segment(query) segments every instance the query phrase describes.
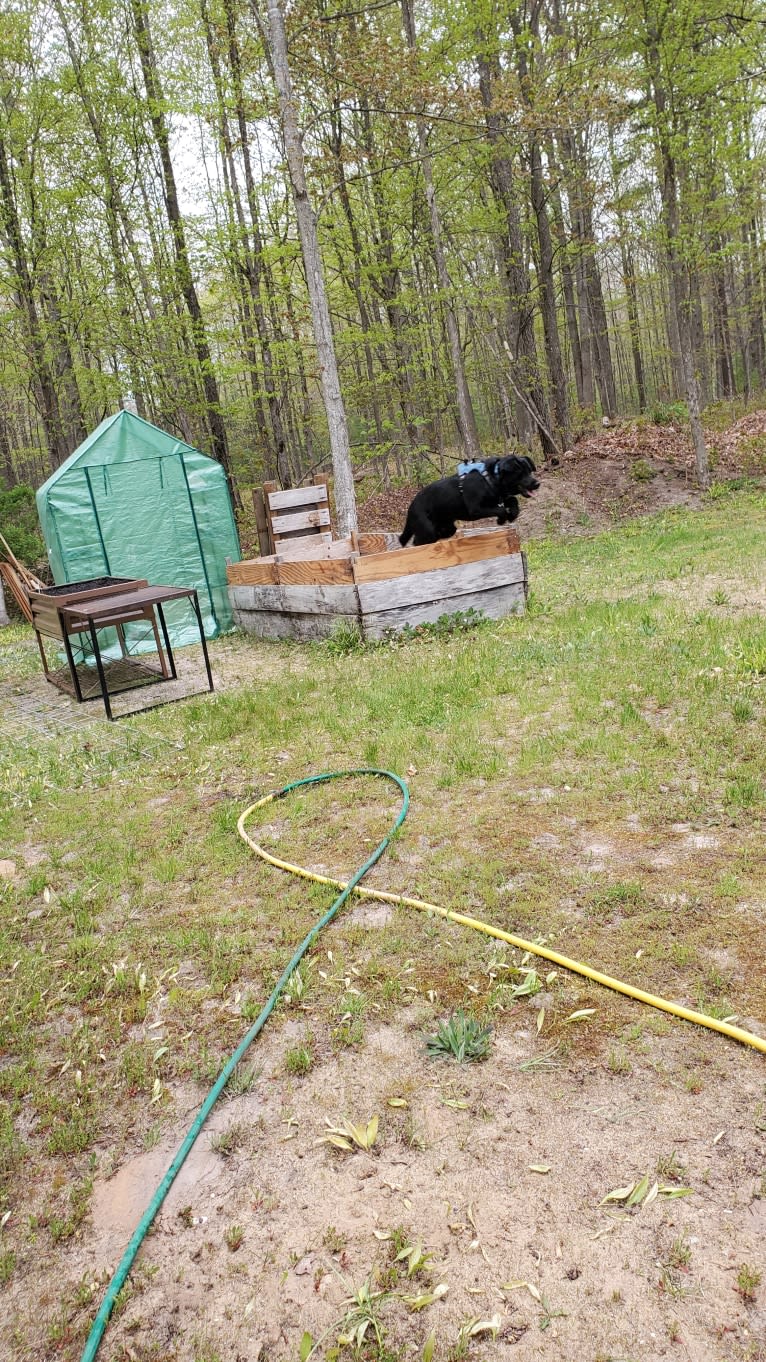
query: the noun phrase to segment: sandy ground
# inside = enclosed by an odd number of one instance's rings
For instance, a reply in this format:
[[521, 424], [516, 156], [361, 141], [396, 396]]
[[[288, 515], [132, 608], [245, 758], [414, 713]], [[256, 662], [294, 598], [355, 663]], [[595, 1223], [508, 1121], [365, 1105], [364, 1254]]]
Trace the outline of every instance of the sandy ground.
[[[362, 1048], [334, 1054], [320, 1019], [307, 1007], [277, 1018], [253, 1049], [257, 1078], [247, 1094], [220, 1102], [181, 1173], [138, 1262], [132, 1295], [106, 1335], [104, 1358], [282, 1362], [297, 1358], [303, 1332], [324, 1338], [320, 1357], [343, 1335], [351, 1296], [366, 1283], [378, 1289], [392, 1258], [389, 1235], [396, 1230], [431, 1251], [430, 1271], [417, 1281], [389, 1271], [396, 1296], [379, 1304], [388, 1355], [419, 1356], [428, 1334], [435, 1330], [437, 1358], [496, 1358], [513, 1345], [519, 1358], [647, 1362], [670, 1356], [701, 1362], [766, 1358], [766, 1316], [761, 1288], [750, 1303], [736, 1290], [741, 1265], [764, 1272], [764, 1057], [675, 1021], [656, 1027], [636, 1005], [622, 1003], [626, 1025], [642, 1021], [645, 1029], [626, 1073], [587, 1053], [586, 1020], [568, 1057], [547, 1070], [521, 1071], [520, 1065], [539, 1049], [535, 1006], [527, 1001], [502, 1018], [488, 1062], [470, 1065], [428, 1059], [422, 1036], [426, 1008], [417, 1000], [400, 1011], [395, 1025], [370, 1026]], [[174, 1118], [169, 1135], [151, 1151], [130, 1151], [111, 1177], [96, 1180], [91, 1217], [66, 1252], [67, 1288], [90, 1279], [79, 1320], [88, 1318], [204, 1093], [187, 1087], [174, 1092]], [[380, 1133], [372, 1151], [346, 1154], [319, 1143], [328, 1120], [366, 1121], [378, 1114]], [[665, 1188], [691, 1188], [690, 1196], [660, 1196], [633, 1211], [601, 1202], [608, 1193], [645, 1175]], [[283, 1057], [309, 1030], [314, 1036], [315, 1064], [304, 1078], [288, 1075]], [[23, 1272], [7, 1288], [4, 1312], [8, 1325], [30, 1299], [30, 1272]], [[62, 1290], [39, 1263], [37, 1293], [44, 1311]], [[444, 1297], [414, 1313], [401, 1297], [429, 1291], [447, 1285]], [[386, 910], [360, 908], [370, 933], [386, 929]], [[498, 1333], [460, 1342], [471, 1322], [490, 1321]], [[234, 1149], [226, 1156], [215, 1148], [219, 1137], [232, 1127]], [[155, 1040], [162, 1035], [151, 1013], [145, 1023]], [[23, 1357], [57, 1356], [46, 1349]]]

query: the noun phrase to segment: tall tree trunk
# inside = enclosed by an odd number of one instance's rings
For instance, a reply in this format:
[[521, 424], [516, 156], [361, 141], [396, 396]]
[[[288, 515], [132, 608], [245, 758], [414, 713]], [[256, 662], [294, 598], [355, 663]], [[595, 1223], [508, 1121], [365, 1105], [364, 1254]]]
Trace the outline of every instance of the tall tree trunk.
[[[531, 201], [536, 223], [538, 240], [540, 297], [546, 352], [553, 396], [553, 407], [555, 430], [564, 449], [569, 446], [569, 413], [566, 378], [562, 358], [558, 326], [553, 265], [554, 255], [550, 226], [547, 213], [546, 192], [539, 136], [533, 128], [529, 135], [528, 144]], [[518, 12], [513, 12], [510, 19], [517, 45], [516, 57], [522, 97], [526, 105], [530, 106], [530, 74], [526, 46], [521, 42], [522, 24]], [[536, 37], [539, 9], [536, 5], [529, 26]]]
[[[102, 116], [97, 110], [89, 90], [81, 58], [61, 0], [54, 0], [55, 8], [62, 26], [80, 99], [95, 142], [99, 168], [104, 188], [105, 218], [111, 251], [114, 279], [119, 311], [122, 320], [128, 359], [132, 392], [138, 415], [146, 417], [142, 383], [136, 368], [134, 340], [137, 308], [131, 310], [130, 301], [132, 293], [128, 271], [119, 234], [121, 199], [111, 160], [105, 142]], [[83, 22], [86, 34], [91, 38], [87, 20], [83, 15]]]
[[[290, 468], [283, 412], [283, 398], [275, 372], [271, 337], [264, 310], [262, 289], [269, 287], [263, 266], [263, 244], [260, 227], [258, 203], [248, 134], [240, 52], [232, 0], [223, 0], [227, 30], [229, 63], [233, 78], [238, 131], [245, 174], [245, 183], [250, 219], [251, 245], [245, 230], [244, 237], [248, 281], [256, 327], [262, 354], [266, 397], [276, 450], [277, 463], [283, 485], [288, 487], [290, 480]], [[241, 224], [244, 232], [244, 222], [240, 207]]]
[[521, 218], [514, 188], [512, 161], [505, 150], [501, 117], [493, 107], [493, 85], [498, 73], [497, 57], [488, 55], [485, 35], [480, 30], [477, 34], [479, 82], [488, 140], [491, 148], [490, 184], [495, 201], [503, 216], [504, 228], [501, 234], [500, 246], [506, 290], [508, 342], [519, 392], [516, 398], [516, 422], [522, 432], [530, 431], [530, 424], [535, 430], [546, 458], [559, 452], [547, 433], [549, 418], [546, 399], [539, 373], [534, 332], [534, 313], [530, 283], [526, 265]]
[[617, 413], [616, 390], [602, 285], [595, 257], [596, 244], [592, 216], [592, 204], [587, 190], [588, 169], [581, 140], [576, 133], [566, 130], [560, 135], [569, 181], [569, 195], [574, 231], [579, 253], [581, 301], [581, 317], [587, 315], [589, 332], [592, 342], [592, 351], [603, 411], [611, 418]]
[[305, 177], [303, 151], [289, 67], [285, 27], [279, 0], [268, 0], [268, 8], [271, 56], [279, 99], [282, 129], [311, 306], [312, 318], [319, 362], [321, 388], [327, 417], [334, 473], [334, 485], [337, 520], [341, 537], [347, 537], [358, 529], [348, 430], [340, 383], [314, 214], [309, 197]]
[[[256, 268], [252, 259], [236, 166], [233, 140], [230, 127], [217, 37], [210, 16], [207, 0], [200, 0], [200, 10], [217, 101], [217, 121], [230, 243], [231, 266], [239, 298], [239, 313], [246, 359], [256, 443], [260, 450], [264, 470], [273, 468], [277, 445], [268, 428], [259, 360], [255, 336], [254, 312], [259, 309], [263, 318]], [[280, 468], [279, 473], [283, 486], [290, 486], [289, 474], [285, 480], [285, 470]], [[281, 418], [278, 414], [279, 440], [284, 445]]]
[[627, 311], [634, 372], [637, 391], [639, 412], [643, 412], [647, 405], [646, 385], [640, 339], [640, 332], [635, 269], [632, 247], [621, 230], [621, 259], [623, 282], [626, 292]]
[[373, 134], [369, 106], [364, 100], [360, 107], [361, 137], [371, 171], [372, 212], [374, 223], [372, 233], [377, 269], [371, 273], [371, 282], [382, 302], [391, 332], [394, 355], [393, 373], [403, 422], [413, 454], [418, 455], [423, 442], [418, 429], [412, 379], [411, 352], [405, 333], [407, 319], [399, 299], [400, 273], [394, 254], [394, 236], [382, 188], [382, 172]]
[[226, 433], [221, 410], [220, 398], [204, 321], [189, 260], [183, 221], [179, 206], [176, 182], [170, 152], [168, 132], [164, 111], [164, 99], [150, 32], [147, 0], [130, 0], [147, 99], [147, 107], [161, 161], [166, 209], [173, 239], [177, 283], [191, 319], [193, 344], [205, 396], [206, 416], [211, 436], [213, 454], [225, 469], [233, 491]]
[[[473, 406], [467, 381], [457, 321], [451, 298], [451, 286], [444, 248], [440, 214], [436, 198], [425, 118], [419, 113], [415, 118], [418, 140], [419, 158], [423, 176], [430, 223], [432, 248], [442, 301], [444, 319], [447, 333], [457, 401], [457, 421], [463, 450], [469, 460], [481, 459], [481, 450]], [[414, 58], [417, 50], [417, 43], [412, 0], [401, 0], [403, 24], [407, 45]]]
[[762, 300], [759, 295], [759, 278], [757, 252], [757, 227], [754, 219], [742, 224], [741, 232], [743, 247], [743, 283], [744, 305], [747, 327], [747, 342], [748, 370], [752, 387], [762, 387], [766, 381], [766, 342], [764, 335]]
[[585, 258], [585, 263], [590, 313], [593, 323], [593, 333], [598, 361], [598, 375], [602, 406], [608, 417], [613, 418], [617, 412], [616, 388], [602, 283], [594, 253], [594, 242]]
[[567, 331], [575, 378], [578, 405], [582, 408], [587, 405], [584, 399], [583, 357], [575, 294], [576, 280], [568, 250], [569, 243], [560, 188], [558, 182], [559, 176], [552, 139], [548, 139], [546, 150], [555, 184], [550, 193], [553, 228], [556, 237], [562, 281]]
[[17, 480], [12, 457], [10, 440], [4, 415], [0, 411], [0, 448], [1, 464], [7, 487], [10, 491], [16, 484]]
[[656, 113], [656, 133], [662, 168], [660, 187], [670, 283], [671, 310], [676, 326], [698, 478], [701, 487], [706, 488], [710, 480], [708, 456], [701, 419], [699, 389], [691, 340], [681, 247], [676, 163], [668, 130], [668, 105], [656, 32], [650, 25], [646, 49], [652, 96]]
[[636, 276], [633, 251], [621, 201], [620, 176], [612, 129], [609, 133], [610, 158], [614, 191], [614, 206], [620, 243], [620, 254], [623, 283], [625, 290], [630, 340], [639, 411], [643, 412], [647, 405], [646, 385], [641, 345]]
[[717, 397], [727, 400], [732, 398], [735, 392], [728, 304], [726, 289], [724, 261], [725, 242], [720, 234], [713, 243], [714, 253], [712, 276], [714, 295], [714, 327], [717, 385]]
[[57, 389], [62, 433], [67, 455], [73, 451], [86, 437], [87, 431], [69, 338], [61, 311], [61, 305], [55, 283], [48, 269], [39, 269], [38, 274], [38, 285], [40, 300], [46, 312], [49, 350], [54, 381]]
[[0, 220], [8, 245], [15, 276], [21, 310], [24, 316], [35, 391], [48, 447], [50, 468], [54, 471], [68, 454], [61, 419], [57, 394], [46, 355], [44, 330], [41, 323], [14, 196], [9, 163], [4, 139], [0, 134]]

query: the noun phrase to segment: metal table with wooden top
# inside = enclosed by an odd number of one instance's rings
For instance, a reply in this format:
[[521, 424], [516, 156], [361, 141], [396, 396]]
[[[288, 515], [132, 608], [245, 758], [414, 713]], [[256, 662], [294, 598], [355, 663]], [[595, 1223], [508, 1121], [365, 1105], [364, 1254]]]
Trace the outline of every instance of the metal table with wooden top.
[[[89, 637], [99, 679], [100, 693], [108, 720], [114, 719], [109, 696], [124, 687], [115, 687], [110, 691], [99, 641], [99, 631], [109, 627], [117, 629], [125, 657], [123, 628], [126, 624], [144, 621], [150, 624], [154, 632], [161, 673], [155, 673], [148, 679], [175, 680], [177, 673], [163, 606], [173, 601], [189, 599], [196, 616], [205, 665], [209, 692], [214, 686], [198, 595], [195, 588], [163, 585], [152, 586], [140, 581], [130, 581], [124, 584], [116, 582], [107, 592], [103, 589], [87, 595], [87, 584], [81, 584], [86, 593], [76, 592], [73, 599], [65, 594], [59, 599], [52, 593], [40, 593], [30, 598], [35, 628], [47, 679], [67, 690], [48, 669], [40, 634], [63, 641], [75, 698], [81, 703], [84, 699], [70, 640], [71, 635], [83, 634]], [[158, 620], [164, 643], [164, 654], [157, 628]]]

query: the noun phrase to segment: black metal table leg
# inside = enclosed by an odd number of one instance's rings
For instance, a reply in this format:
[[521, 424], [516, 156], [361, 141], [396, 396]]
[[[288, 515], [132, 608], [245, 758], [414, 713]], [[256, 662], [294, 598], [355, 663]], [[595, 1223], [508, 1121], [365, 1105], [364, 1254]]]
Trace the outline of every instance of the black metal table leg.
[[168, 631], [161, 603], [158, 602], [156, 606], [157, 613], [159, 618], [171, 672], [171, 678], [176, 680], [177, 674]]
[[112, 721], [113, 717], [109, 700], [109, 695], [108, 688], [100, 651], [96, 626], [90, 617], [88, 621], [90, 632], [101, 688], [106, 715], [108, 720]]
[[214, 684], [210, 664], [202, 617], [197, 593], [195, 590], [192, 594], [192, 603], [198, 622], [201, 642], [209, 686], [211, 693], [214, 689]]
[[70, 671], [78, 703], [83, 703], [83, 698], [76, 666], [73, 655], [68, 632], [64, 621], [59, 611], [58, 617]]

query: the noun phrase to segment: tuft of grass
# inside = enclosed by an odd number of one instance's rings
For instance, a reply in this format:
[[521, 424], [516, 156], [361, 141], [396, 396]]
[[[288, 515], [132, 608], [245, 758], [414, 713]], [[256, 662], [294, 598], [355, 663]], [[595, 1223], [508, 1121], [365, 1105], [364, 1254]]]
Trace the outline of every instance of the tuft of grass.
[[89, 1177], [77, 1184], [70, 1191], [66, 1213], [62, 1216], [53, 1216], [49, 1221], [49, 1231], [54, 1243], [65, 1241], [73, 1237], [85, 1219], [88, 1213], [93, 1185], [93, 1179]]
[[244, 1230], [239, 1224], [232, 1224], [227, 1229], [224, 1236], [227, 1247], [232, 1252], [236, 1252], [241, 1246], [244, 1240]]
[[684, 1270], [688, 1269], [691, 1259], [692, 1254], [691, 1247], [686, 1238], [685, 1234], [680, 1234], [673, 1242], [669, 1250], [667, 1263], [669, 1267], [678, 1270]]
[[632, 1064], [624, 1048], [620, 1047], [612, 1047], [610, 1050], [608, 1064], [611, 1072], [622, 1075], [629, 1075], [632, 1071]]
[[748, 723], [754, 716], [754, 707], [751, 701], [747, 697], [739, 696], [732, 702], [732, 716], [735, 722], [739, 724]]
[[332, 1225], [328, 1225], [323, 1236], [322, 1242], [324, 1247], [332, 1254], [338, 1255], [343, 1252], [347, 1244], [347, 1236], [339, 1231]]
[[364, 651], [365, 643], [358, 625], [352, 622], [338, 621], [334, 627], [330, 636], [325, 642], [326, 651], [333, 657], [347, 657], [352, 654]]
[[761, 1271], [744, 1263], [739, 1268], [737, 1274], [737, 1284], [736, 1288], [745, 1303], [750, 1304], [754, 1301], [757, 1287], [761, 1284], [762, 1276]]
[[250, 1092], [263, 1070], [254, 1064], [248, 1065], [241, 1061], [235, 1068], [226, 1086], [226, 1094], [231, 1098], [242, 1096]]
[[658, 1158], [656, 1168], [656, 1174], [659, 1181], [666, 1182], [670, 1181], [679, 1182], [683, 1181], [687, 1171], [686, 1166], [679, 1157], [675, 1150], [669, 1155], [663, 1155]]
[[296, 1076], [303, 1076], [311, 1070], [314, 1062], [313, 1050], [309, 1043], [305, 1042], [289, 1048], [285, 1054], [285, 1068], [287, 1073]]
[[247, 1128], [242, 1122], [234, 1122], [224, 1130], [216, 1133], [211, 1137], [210, 1146], [213, 1151], [225, 1158], [229, 1157], [244, 1144], [247, 1137]]
[[491, 1027], [482, 1027], [475, 1018], [458, 1011], [446, 1022], [440, 1023], [436, 1033], [426, 1035], [426, 1049], [430, 1058], [452, 1057], [459, 1062], [474, 1062], [488, 1059], [491, 1047]]

